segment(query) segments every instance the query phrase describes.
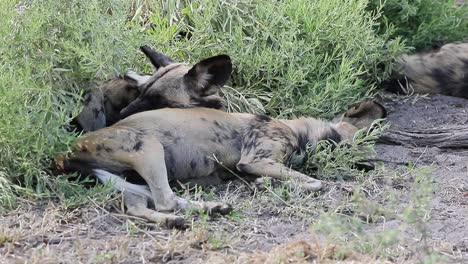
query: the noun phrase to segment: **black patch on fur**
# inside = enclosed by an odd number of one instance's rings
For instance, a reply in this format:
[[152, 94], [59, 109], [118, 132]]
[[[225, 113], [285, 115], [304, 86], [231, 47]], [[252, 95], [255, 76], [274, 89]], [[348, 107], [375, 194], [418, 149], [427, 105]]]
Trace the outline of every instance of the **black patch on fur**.
[[309, 139], [308, 138], [307, 133], [299, 133], [298, 138], [298, 147], [301, 152], [305, 152], [306, 150], [307, 144], [309, 143]]
[[91, 102], [92, 96], [91, 94], [93, 94], [89, 91], [85, 94], [83, 104], [86, 106], [87, 105]]
[[329, 141], [330, 142], [338, 143], [341, 142], [342, 138], [340, 134], [333, 128], [331, 126], [331, 130], [326, 134], [325, 139]]
[[207, 119], [203, 117], [201, 117], [200, 120], [203, 121], [207, 121]]
[[97, 118], [98, 118], [99, 114], [100, 116], [101, 111], [99, 109], [95, 108], [93, 110], [94, 117]]
[[241, 172], [248, 173], [249, 173], [249, 168], [251, 167], [247, 164], [240, 163], [236, 165], [237, 170]]
[[222, 109], [224, 106], [222, 100], [218, 99], [212, 99], [201, 98], [203, 99], [196, 100], [195, 103], [197, 106], [202, 107], [217, 109]]
[[172, 135], [170, 131], [164, 131], [163, 134], [165, 137], [172, 137]]
[[104, 147], [103, 146], [102, 144], [98, 144], [96, 147], [97, 152], [98, 151], [102, 151]]
[[81, 145], [80, 151], [85, 153], [89, 151], [88, 150], [87, 147], [83, 145], [82, 147]]
[[192, 170], [196, 169], [197, 165], [197, 161], [194, 159], [192, 159], [190, 163], [190, 167]]
[[146, 185], [147, 185], [147, 183], [136, 171], [132, 170], [126, 170], [121, 173], [121, 174], [124, 179], [129, 182], [133, 184]]
[[265, 115], [256, 115], [255, 117], [255, 121], [262, 123], [265, 122], [270, 122], [271, 120], [271, 118]]
[[135, 151], [139, 151], [141, 148], [143, 144], [144, 143], [140, 140], [138, 140], [134, 146], [133, 149]]
[[272, 153], [273, 152], [269, 149], [261, 149], [255, 152], [256, 156], [254, 157], [254, 161], [263, 159], [270, 158]]
[[104, 147], [104, 151], [106, 151], [108, 153], [112, 153], [113, 151], [113, 149], [108, 147]]
[[167, 172], [169, 176], [172, 176], [176, 174], [176, 164], [173, 152], [171, 148], [165, 148], [165, 160]]
[[450, 83], [451, 77], [451, 69], [434, 68], [431, 73], [432, 76], [437, 83], [442, 88]]

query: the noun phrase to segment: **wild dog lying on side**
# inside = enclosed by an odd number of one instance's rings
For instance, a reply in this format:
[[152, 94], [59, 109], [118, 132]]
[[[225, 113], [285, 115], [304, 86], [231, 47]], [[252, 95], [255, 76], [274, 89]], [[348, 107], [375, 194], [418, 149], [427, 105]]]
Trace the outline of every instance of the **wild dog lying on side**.
[[382, 84], [388, 90], [393, 92], [407, 94], [411, 92], [419, 93], [440, 94], [448, 95], [458, 97], [468, 98], [468, 43], [452, 43], [444, 45], [439, 49], [430, 52], [411, 55], [404, 55], [398, 61], [398, 67], [400, 71], [391, 79]]
[[[158, 212], [190, 209], [203, 210], [213, 213], [228, 213], [231, 209], [230, 205], [216, 202], [201, 202], [189, 201], [176, 196], [170, 188], [169, 181], [174, 180], [187, 182], [198, 181], [210, 182], [215, 184], [228, 175], [225, 168], [245, 174], [270, 177], [282, 180], [289, 178], [299, 181], [304, 190], [315, 191], [320, 190], [322, 186], [320, 181], [296, 171], [289, 169], [284, 163], [293, 152], [305, 150], [307, 143], [315, 144], [318, 140], [331, 140], [338, 142], [352, 138], [355, 132], [360, 128], [369, 126], [375, 119], [386, 117], [385, 108], [373, 102], [366, 102], [347, 112], [336, 124], [312, 118], [303, 118], [294, 120], [274, 119], [264, 116], [240, 113], [228, 113], [214, 109], [202, 108], [182, 109], [168, 108], [138, 113], [120, 121], [113, 126], [85, 134], [76, 144], [72, 153], [55, 161], [61, 170], [95, 174], [102, 182], [112, 182], [117, 190], [125, 191], [125, 203], [128, 214], [145, 218], [151, 221], [163, 223], [170, 227], [183, 225], [183, 217]], [[124, 181], [120, 176], [126, 171], [134, 171], [142, 177], [147, 185], [137, 185]], [[152, 204], [157, 211], [148, 208], [148, 203]]]
[[[141, 50], [150, 60], [155, 70], [154, 75], [141, 75], [134, 72], [130, 72], [123, 76], [110, 80], [103, 85], [89, 90], [84, 97], [84, 110], [74, 119], [74, 124], [84, 131], [93, 131], [113, 124], [123, 118], [138, 112], [168, 107], [180, 108], [203, 107], [221, 109], [223, 105], [223, 100], [219, 93], [220, 89], [227, 81], [232, 70], [232, 66], [229, 56], [225, 55], [214, 56], [201, 61], [193, 66], [174, 62], [171, 58], [146, 46], [141, 46]], [[206, 79], [196, 79], [197, 76], [202, 76]]]

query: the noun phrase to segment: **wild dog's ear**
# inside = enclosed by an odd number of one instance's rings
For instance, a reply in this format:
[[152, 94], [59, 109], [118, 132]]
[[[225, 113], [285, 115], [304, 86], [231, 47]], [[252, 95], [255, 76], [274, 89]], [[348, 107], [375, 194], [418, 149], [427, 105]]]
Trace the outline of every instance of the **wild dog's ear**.
[[365, 101], [356, 106], [352, 107], [345, 113], [341, 117], [339, 121], [341, 121], [349, 123], [360, 129], [360, 128], [369, 127], [374, 121], [378, 119], [385, 118], [387, 115], [386, 109], [380, 104], [374, 101], [368, 100], [370, 101]]
[[138, 87], [139, 88], [148, 81], [151, 77], [151, 75], [141, 75], [137, 73], [132, 71], [128, 71], [124, 76], [123, 78], [128, 81], [132, 82], [136, 82], [135, 83]]
[[219, 55], [217, 56], [211, 57], [203, 60], [194, 65], [188, 72], [184, 77], [184, 80], [188, 86], [198, 92], [202, 96], [208, 96], [218, 92], [220, 88], [227, 82], [231, 74], [232, 70], [232, 65], [230, 57], [227, 55]]
[[353, 107], [346, 112], [344, 116], [344, 117], [355, 118], [361, 118], [365, 117], [375, 119], [385, 118], [387, 115], [386, 109], [380, 104], [374, 101], [364, 101], [358, 105]]
[[150, 61], [157, 71], [160, 67], [164, 67], [170, 64], [171, 64], [175, 62], [169, 57], [163, 54], [156, 51], [145, 45], [140, 47], [140, 49], [146, 56]]

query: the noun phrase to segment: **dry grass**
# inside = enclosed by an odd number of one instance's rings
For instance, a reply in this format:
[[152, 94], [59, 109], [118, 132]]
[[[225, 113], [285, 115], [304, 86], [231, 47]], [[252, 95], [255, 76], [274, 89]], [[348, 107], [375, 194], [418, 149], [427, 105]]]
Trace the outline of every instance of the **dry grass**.
[[[235, 204], [235, 211], [230, 216], [211, 218], [205, 215], [193, 215], [191, 228], [185, 231], [167, 230], [137, 218], [124, 215], [121, 210], [120, 197], [116, 196], [108, 204], [100, 203], [90, 198], [88, 205], [70, 210], [60, 201], [31, 202], [23, 201], [18, 208], [0, 217], [0, 263], [194, 263], [386, 263], [383, 261], [410, 262], [420, 259], [417, 252], [421, 250], [421, 245], [408, 239], [407, 234], [415, 234], [414, 228], [399, 220], [398, 214], [407, 204], [410, 198], [412, 182], [417, 171], [410, 170], [396, 178], [387, 170], [382, 168], [374, 173], [351, 182], [327, 182], [324, 190], [320, 195], [306, 194], [295, 188], [273, 183], [261, 191], [252, 191], [239, 181], [212, 189], [182, 190], [181, 195], [194, 199], [221, 200]], [[407, 230], [402, 230], [401, 239], [390, 245], [383, 246], [374, 241], [370, 253], [363, 250], [362, 245], [370, 242], [369, 237], [376, 237], [393, 228], [396, 220], [402, 229], [404, 225]], [[359, 227], [364, 232], [352, 234], [345, 232], [340, 233], [342, 228], [347, 228], [346, 222], [331, 222], [337, 220], [330, 216], [342, 216], [346, 219], [359, 220]], [[332, 223], [333, 230], [319, 227], [324, 223]], [[390, 196], [398, 196], [400, 204], [395, 204]], [[343, 240], [335, 240], [334, 235], [339, 235]]]

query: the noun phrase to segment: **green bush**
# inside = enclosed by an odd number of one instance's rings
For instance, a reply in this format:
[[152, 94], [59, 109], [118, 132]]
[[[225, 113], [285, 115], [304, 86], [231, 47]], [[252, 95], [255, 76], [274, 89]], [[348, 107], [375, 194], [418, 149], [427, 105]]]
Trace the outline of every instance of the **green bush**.
[[468, 36], [468, 5], [455, 6], [455, 0], [388, 0], [384, 1], [380, 0], [371, 0], [369, 6], [369, 10], [374, 10], [381, 7], [383, 15], [380, 19], [380, 32], [384, 34], [388, 34], [389, 30], [393, 31], [392, 37], [400, 37], [407, 41], [408, 45], [418, 50], [429, 48], [434, 45], [438, 45], [444, 43], [462, 40]]
[[386, 78], [388, 70], [394, 57], [402, 52], [402, 48], [397, 39], [388, 43], [385, 34], [379, 36], [373, 31], [379, 14], [366, 11], [368, 0], [340, 0], [318, 1], [306, 0], [284, 1], [251, 0], [239, 1], [228, 1], [196, 0], [180, 2], [179, 13], [173, 5], [160, 7], [165, 12], [156, 12], [150, 17], [155, 21], [161, 21], [160, 13], [163, 13], [177, 21], [167, 21], [175, 30], [184, 31], [190, 37], [180, 38], [175, 41], [160, 38], [158, 30], [151, 34], [161, 44], [165, 43], [166, 50], [174, 55], [190, 59], [203, 57], [220, 53], [229, 53], [234, 61], [235, 70], [232, 80], [232, 86], [237, 90], [248, 93], [256, 99], [260, 100], [267, 113], [277, 116], [286, 116], [311, 115], [329, 117], [345, 109], [350, 103], [354, 103], [369, 95], [375, 81]]
[[48, 171], [52, 158], [60, 151], [66, 150], [76, 135], [67, 132], [65, 126], [79, 111], [80, 92], [96, 79], [104, 79], [127, 68], [136, 67], [136, 62], [141, 61], [141, 57], [137, 57], [137, 48], [143, 41], [143, 37], [139, 33], [140, 27], [134, 27], [127, 19], [127, 13], [131, 5], [123, 1], [88, 1], [52, 0], [32, 1], [25, 3], [25, 11], [19, 11], [14, 0], [0, 1], [0, 14], [2, 21], [0, 25], [0, 152], [1, 167], [0, 200], [2, 204], [12, 205], [13, 192], [30, 190], [38, 194], [53, 190], [56, 184], [50, 179]]
[[0, 14], [2, 18], [0, 25], [0, 150], [1, 170], [0, 191], [3, 205], [11, 204], [13, 193], [49, 194], [61, 188], [56, 179], [51, 180], [48, 169], [54, 156], [59, 152], [66, 150], [76, 135], [67, 132], [65, 126], [80, 110], [79, 101], [82, 90], [92, 82], [106, 79], [129, 68], [140, 70], [148, 66], [137, 48], [143, 44], [149, 44], [181, 61], [193, 62], [213, 54], [226, 53], [233, 58], [235, 69], [227, 95], [231, 111], [258, 111], [277, 116], [313, 115], [323, 117], [330, 117], [343, 110], [349, 105], [371, 95], [376, 82], [387, 77], [394, 58], [404, 50], [398, 39], [391, 41], [384, 29], [379, 35], [373, 31], [378, 26], [379, 12], [367, 12], [368, 0], [306, 0], [284, 1], [251, 0], [235, 1], [200, 0], [194, 1], [141, 1], [113, 0], [109, 1], [53, 0], [26, 1], [24, 10], [20, 11], [15, 0], [0, 1]]

